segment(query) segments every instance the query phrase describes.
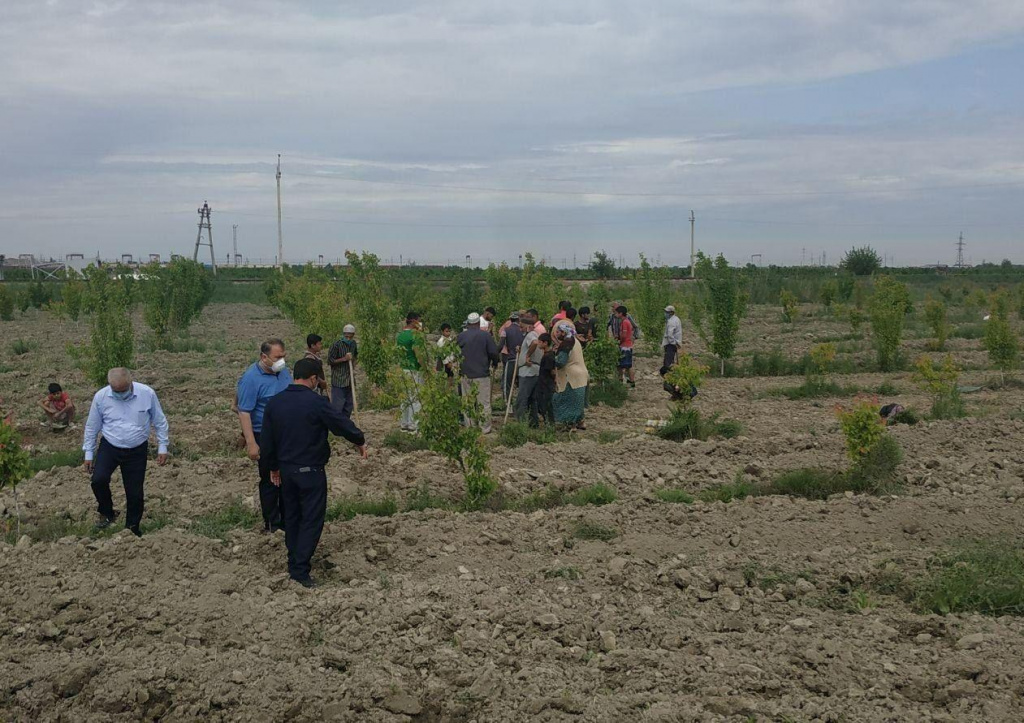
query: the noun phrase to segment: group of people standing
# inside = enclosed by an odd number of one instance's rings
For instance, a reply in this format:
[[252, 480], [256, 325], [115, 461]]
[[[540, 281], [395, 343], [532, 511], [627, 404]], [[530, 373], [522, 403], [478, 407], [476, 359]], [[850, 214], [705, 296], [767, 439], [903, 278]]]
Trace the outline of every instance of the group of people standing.
[[[345, 325], [341, 338], [331, 344], [327, 356], [329, 379], [322, 360], [323, 338], [310, 333], [304, 356], [289, 371], [284, 341], [273, 337], [260, 344], [259, 357], [238, 380], [234, 407], [248, 456], [258, 465], [260, 507], [266, 532], [284, 530], [290, 578], [305, 586], [313, 586], [310, 561], [323, 530], [327, 497], [326, 464], [330, 455], [329, 432], [347, 439], [366, 457], [366, 437], [351, 419], [357, 407], [355, 365], [359, 353], [355, 326]], [[566, 300], [546, 326], [535, 309], [517, 310], [498, 328], [493, 307], [469, 314], [458, 336], [448, 324], [442, 325], [436, 357], [437, 370], [458, 381], [459, 394], [477, 398], [483, 412], [477, 421], [485, 434], [491, 431], [492, 373], [500, 369], [500, 387], [505, 400], [515, 411], [516, 418], [531, 425], [556, 424], [583, 430], [589, 380], [585, 350], [600, 334], [588, 307], [577, 309]], [[126, 496], [126, 527], [140, 537], [150, 430], [156, 431], [158, 445], [157, 464], [166, 464], [169, 447], [169, 426], [154, 389], [133, 380], [130, 370], [116, 367], [108, 373], [108, 385], [94, 394], [85, 428], [83, 450], [99, 512], [98, 528], [109, 526], [116, 517], [109, 484], [114, 471], [120, 469]], [[409, 380], [410, 394], [402, 406], [400, 429], [416, 433], [421, 408], [416, 391], [428, 361], [420, 314], [411, 311], [396, 338], [400, 367]], [[615, 302], [604, 331], [619, 344], [619, 376], [634, 385], [632, 349], [640, 330], [624, 305]], [[672, 306], [667, 306], [662, 374], [674, 364], [683, 342], [681, 324]], [[54, 383], [42, 405], [50, 423], [67, 424], [73, 419], [74, 406], [63, 390]]]

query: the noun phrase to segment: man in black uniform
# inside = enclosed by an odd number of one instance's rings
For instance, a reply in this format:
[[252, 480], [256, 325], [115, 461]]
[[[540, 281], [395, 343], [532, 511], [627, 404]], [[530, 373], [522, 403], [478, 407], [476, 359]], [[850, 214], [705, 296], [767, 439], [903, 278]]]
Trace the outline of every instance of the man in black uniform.
[[364, 459], [367, 455], [364, 435], [351, 421], [330, 405], [328, 399], [316, 393], [318, 374], [317, 364], [312, 359], [302, 359], [295, 364], [292, 384], [268, 402], [264, 413], [260, 444], [260, 457], [267, 460], [272, 483], [280, 487], [284, 511], [285, 540], [288, 552], [288, 569], [290, 577], [305, 587], [314, 587], [315, 583], [310, 576], [311, 559], [320, 539], [325, 519], [327, 496], [327, 481], [325, 467], [330, 456], [328, 431], [343, 437], [357, 446]]

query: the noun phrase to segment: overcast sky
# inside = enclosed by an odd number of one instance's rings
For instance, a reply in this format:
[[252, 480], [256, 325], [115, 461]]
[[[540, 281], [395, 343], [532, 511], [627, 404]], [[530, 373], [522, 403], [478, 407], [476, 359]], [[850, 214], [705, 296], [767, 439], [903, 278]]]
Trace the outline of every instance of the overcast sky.
[[698, 247], [743, 262], [760, 253], [765, 263], [835, 262], [850, 245], [869, 243], [899, 264], [954, 262], [956, 235], [964, 231], [969, 259], [1024, 261], [1024, 4], [1018, 0], [741, 0], [719, 3], [678, 1], [461, 0], [294, 3], [265, 0], [92, 2], [8, 0], [0, 28], [0, 219], [0, 252], [54, 255], [192, 254], [199, 204], [210, 201], [218, 263], [231, 252], [231, 225], [237, 224], [240, 255], [273, 261], [277, 246], [274, 164], [282, 153], [285, 259], [339, 258], [347, 248], [423, 263], [502, 260], [530, 251], [553, 262], [584, 265], [598, 248], [633, 262], [638, 251], [664, 263], [685, 263], [689, 252], [689, 210], [695, 210]]

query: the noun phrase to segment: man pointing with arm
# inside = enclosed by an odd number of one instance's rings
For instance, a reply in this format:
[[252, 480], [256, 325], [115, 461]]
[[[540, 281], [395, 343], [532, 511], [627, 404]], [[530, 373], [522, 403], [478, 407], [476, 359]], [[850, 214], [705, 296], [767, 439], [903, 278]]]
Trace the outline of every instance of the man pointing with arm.
[[114, 470], [120, 468], [126, 497], [126, 513], [125, 526], [137, 536], [141, 536], [140, 525], [144, 509], [144, 481], [148, 456], [148, 443], [151, 427], [156, 429], [158, 445], [157, 465], [165, 465], [168, 456], [169, 426], [156, 394], [149, 386], [132, 381], [131, 372], [125, 368], [113, 368], [107, 373], [108, 385], [96, 393], [93, 399], [85, 429], [83, 445], [85, 471], [91, 474], [91, 486], [97, 501], [100, 519], [96, 526], [100, 529], [108, 527], [116, 517], [110, 487], [110, 480]]

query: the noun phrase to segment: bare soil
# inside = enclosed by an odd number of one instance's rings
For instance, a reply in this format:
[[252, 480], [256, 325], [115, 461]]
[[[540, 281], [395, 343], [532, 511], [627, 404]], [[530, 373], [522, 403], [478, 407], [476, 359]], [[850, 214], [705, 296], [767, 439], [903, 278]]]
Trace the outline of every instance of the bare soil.
[[[235, 383], [264, 336], [299, 340], [299, 331], [267, 306], [221, 305], [208, 309], [192, 331], [206, 352], [141, 352], [136, 378], [156, 388], [170, 419], [175, 455], [168, 467], [151, 466], [146, 479], [147, 516], [172, 521], [144, 538], [69, 536], [50, 542], [0, 543], [0, 719], [13, 721], [208, 720], [512, 721], [531, 720], [1011, 721], [1024, 719], [1024, 620], [1014, 617], [922, 614], [898, 596], [876, 594], [869, 583], [888, 570], [912, 579], [925, 573], [928, 560], [961, 539], [1020, 539], [1024, 511], [1024, 422], [1010, 415], [1024, 406], [1024, 392], [1015, 387], [967, 394], [969, 418], [893, 428], [905, 452], [899, 495], [840, 495], [821, 502], [770, 496], [725, 503], [668, 504], [654, 497], [655, 489], [678, 486], [694, 494], [738, 476], [760, 480], [796, 467], [845, 465], [834, 406], [845, 399], [791, 401], [762, 395], [767, 388], [801, 383], [799, 378], [709, 379], [697, 402], [701, 410], [741, 421], [745, 429], [738, 439], [673, 443], [642, 434], [644, 420], [668, 413], [654, 358], [640, 358], [637, 388], [622, 409], [590, 408], [587, 431], [567, 443], [494, 449], [492, 464], [507, 500], [553, 487], [569, 491], [601, 481], [615, 488], [618, 501], [601, 507], [561, 507], [529, 513], [426, 510], [328, 523], [314, 567], [322, 586], [308, 591], [286, 580], [283, 538], [235, 529], [222, 541], [190, 532], [190, 522], [240, 501], [254, 508], [255, 469], [237, 447], [238, 423], [229, 410]], [[84, 418], [93, 389], [70, 361], [63, 344], [83, 342], [87, 329], [34, 312], [4, 325], [0, 390], [34, 455], [79, 448], [82, 427], [55, 435], [39, 425], [32, 406], [55, 378], [74, 396]], [[365, 463], [340, 441], [328, 470], [332, 497], [403, 498], [424, 483], [435, 496], [458, 499], [462, 477], [432, 452], [401, 454], [375, 443], [398, 425], [392, 412], [365, 411], [359, 416], [374, 449]], [[88, 518], [96, 504], [81, 468], [57, 467], [24, 482], [19, 491], [26, 528], [58, 516]], [[801, 318], [781, 334], [776, 309], [757, 309], [745, 327], [741, 353], [781, 346], [791, 356], [849, 328], [828, 318]], [[925, 411], [929, 405], [905, 374], [839, 377], [868, 390], [888, 379], [899, 393], [885, 398]], [[985, 362], [978, 341], [958, 339], [950, 345], [963, 363]], [[615, 535], [608, 541], [578, 537], [580, 523]], [[37, 345], [20, 357], [5, 348], [18, 337]], [[983, 386], [992, 373], [968, 372], [965, 383]], [[4, 493], [0, 509], [11, 515], [14, 500]]]

